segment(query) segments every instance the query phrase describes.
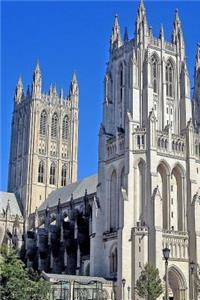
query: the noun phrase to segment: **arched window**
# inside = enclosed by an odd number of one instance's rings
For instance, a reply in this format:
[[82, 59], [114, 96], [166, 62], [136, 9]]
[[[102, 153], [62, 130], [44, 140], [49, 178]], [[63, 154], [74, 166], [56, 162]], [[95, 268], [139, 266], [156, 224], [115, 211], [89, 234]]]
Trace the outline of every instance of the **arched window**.
[[45, 135], [46, 133], [46, 123], [47, 115], [45, 110], [44, 109], [41, 113], [40, 118], [40, 135]]
[[44, 183], [44, 162], [42, 161], [40, 161], [38, 168], [38, 182], [40, 183]]
[[67, 140], [68, 139], [69, 127], [69, 120], [67, 115], [63, 118], [62, 129], [62, 138], [63, 140]]
[[158, 64], [157, 60], [155, 56], [152, 56], [151, 63], [151, 76], [153, 91], [154, 93], [158, 93]]
[[50, 178], [49, 183], [53, 185], [55, 185], [55, 174], [56, 170], [55, 163], [52, 163], [50, 167]]
[[116, 275], [117, 273], [118, 262], [117, 257], [117, 247], [116, 247], [111, 251], [110, 260], [110, 272], [112, 275]]
[[64, 165], [62, 166], [61, 177], [61, 186], [66, 186], [67, 173], [67, 169], [66, 165]]
[[51, 137], [55, 138], [57, 137], [58, 127], [58, 117], [56, 113], [54, 113], [52, 117], [51, 130]]
[[112, 176], [111, 174], [110, 189], [110, 227], [111, 231], [112, 231], [116, 230], [117, 224], [117, 212], [116, 214], [117, 206], [117, 178], [116, 171], [113, 171]]
[[171, 62], [172, 61], [168, 61], [166, 67], [166, 95], [169, 97], [173, 97], [173, 76], [174, 78], [173, 73], [173, 66]]
[[162, 199], [163, 221], [163, 229], [167, 230], [171, 229], [169, 227], [169, 208], [170, 204], [169, 203], [169, 199], [168, 194], [170, 186], [169, 185], [169, 172], [167, 167], [164, 163], [160, 163], [157, 169], [158, 175], [158, 185], [161, 195]]
[[179, 166], [177, 166], [172, 170], [171, 177], [171, 184], [173, 187], [173, 191], [171, 191], [171, 196], [173, 199], [173, 216], [172, 214], [171, 217], [171, 221], [170, 219], [171, 225], [172, 226], [173, 226], [176, 231], [183, 231], [184, 229], [184, 210], [185, 212], [184, 206], [184, 202], [183, 185], [184, 181], [183, 180], [183, 176], [182, 171]]

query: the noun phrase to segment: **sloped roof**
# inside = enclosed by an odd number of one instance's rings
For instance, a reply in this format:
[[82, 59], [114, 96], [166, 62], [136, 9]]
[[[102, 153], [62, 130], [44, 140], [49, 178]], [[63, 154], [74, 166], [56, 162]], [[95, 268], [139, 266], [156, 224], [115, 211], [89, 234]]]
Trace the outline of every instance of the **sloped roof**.
[[4, 210], [5, 212], [8, 204], [9, 203], [11, 215], [19, 215], [17, 216], [22, 217], [22, 215], [18, 202], [14, 193], [2, 192], [0, 190], [0, 213], [3, 213]]
[[60, 199], [60, 204], [65, 203], [71, 199], [71, 195], [73, 194], [73, 199], [78, 199], [84, 196], [86, 189], [88, 195], [91, 194], [96, 193], [96, 187], [98, 182], [98, 178], [97, 174], [84, 178], [81, 180], [58, 189], [50, 193], [50, 194], [44, 203], [39, 207], [38, 211], [44, 210], [47, 206], [50, 207], [56, 206], [58, 203], [58, 199]]
[[111, 283], [111, 281], [109, 281], [102, 277], [83, 276], [73, 275], [62, 274], [58, 274], [46, 273], [43, 271], [42, 273], [43, 277], [51, 282], [55, 282], [64, 281], [68, 282], [69, 281], [77, 281], [82, 283], [84, 284], [88, 283], [87, 284], [94, 281], [100, 282], [105, 284], [106, 283]]

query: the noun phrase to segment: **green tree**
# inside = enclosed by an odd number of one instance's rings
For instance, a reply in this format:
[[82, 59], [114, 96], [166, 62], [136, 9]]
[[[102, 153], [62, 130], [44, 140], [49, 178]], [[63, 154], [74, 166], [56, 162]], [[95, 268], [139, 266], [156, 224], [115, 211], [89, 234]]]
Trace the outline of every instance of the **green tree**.
[[3, 300], [47, 300], [50, 289], [50, 284], [42, 279], [41, 278], [38, 273], [28, 269], [25, 266], [18, 256], [15, 250], [6, 248], [7, 247], [2, 247], [1, 251], [0, 266], [0, 299]]
[[141, 274], [139, 278], [136, 283], [136, 291], [139, 296], [146, 299], [151, 300], [156, 300], [163, 292], [161, 280], [159, 276], [159, 272], [157, 268], [154, 265], [150, 264], [146, 264], [144, 268], [145, 269], [141, 271]]

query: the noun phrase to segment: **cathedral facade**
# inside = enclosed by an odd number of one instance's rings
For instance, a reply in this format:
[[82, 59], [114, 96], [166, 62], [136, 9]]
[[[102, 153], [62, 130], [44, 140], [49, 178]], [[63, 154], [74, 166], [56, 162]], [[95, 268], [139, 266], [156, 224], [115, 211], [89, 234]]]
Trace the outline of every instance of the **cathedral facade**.
[[159, 269], [161, 278], [165, 278], [165, 266], [162, 250], [167, 246], [170, 250], [168, 277], [170, 299], [197, 299], [197, 294], [193, 295], [190, 262], [194, 261], [199, 267], [200, 259], [200, 237], [199, 233], [200, 203], [200, 151], [199, 115], [200, 93], [199, 85], [200, 65], [200, 48], [198, 47], [195, 70], [195, 89], [193, 103], [190, 94], [190, 83], [186, 61], [184, 39], [179, 16], [176, 10], [171, 43], [165, 40], [163, 27], [161, 27], [159, 38], [155, 38], [148, 23], [144, 4], [141, 0], [135, 26], [135, 38], [129, 41], [127, 31], [122, 42], [118, 17], [115, 18], [110, 45], [110, 57], [107, 67], [105, 78], [105, 94], [103, 112], [103, 119], [99, 134], [99, 163], [97, 196], [100, 200], [101, 209], [95, 221], [96, 235], [91, 240], [91, 275], [110, 276], [117, 280], [117, 296], [120, 300], [123, 292], [121, 282], [125, 278], [127, 286], [131, 287], [132, 299], [139, 299], [134, 289], [138, 276], [146, 263], [151, 262]]
[[[166, 41], [163, 27], [161, 27], [159, 38], [154, 37], [148, 22], [144, 4], [141, 0], [135, 24], [135, 36], [130, 40], [126, 29], [122, 40], [118, 16], [115, 16], [110, 42], [109, 60], [106, 71], [104, 85], [103, 117], [99, 132], [99, 149], [98, 174], [77, 182], [78, 116], [78, 102], [79, 90], [75, 75], [70, 85], [69, 97], [65, 99], [62, 91], [59, 97], [54, 86], [48, 94], [42, 94], [41, 85], [41, 72], [38, 64], [33, 75], [32, 91], [25, 98], [21, 80], [17, 83], [12, 128], [12, 139], [10, 160], [9, 191], [15, 193], [22, 206], [25, 219], [25, 239], [26, 261], [28, 265], [47, 273], [58, 273], [105, 278], [113, 283], [113, 293], [106, 298], [141, 300], [136, 292], [136, 282], [146, 263], [153, 263], [158, 269], [164, 287], [165, 281], [165, 261], [161, 250], [166, 247], [170, 249], [168, 272], [168, 292], [170, 300], [200, 300], [200, 292], [193, 278], [198, 278], [200, 270], [200, 88], [200, 46], [198, 46], [196, 58], [194, 92], [192, 98], [190, 92], [190, 81], [187, 68], [184, 39], [178, 10], [175, 15], [171, 42]], [[191, 271], [191, 261], [195, 267]]]

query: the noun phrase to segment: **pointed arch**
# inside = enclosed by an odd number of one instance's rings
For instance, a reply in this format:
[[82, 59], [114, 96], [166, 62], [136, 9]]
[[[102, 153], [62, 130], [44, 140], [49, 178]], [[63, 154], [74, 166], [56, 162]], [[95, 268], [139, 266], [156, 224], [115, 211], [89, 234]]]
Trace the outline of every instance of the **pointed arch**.
[[66, 114], [63, 119], [62, 126], [62, 138], [63, 140], [67, 140], [69, 135], [69, 118]]
[[112, 173], [110, 181], [110, 229], [111, 231], [115, 231], [117, 226], [117, 174], [115, 169]]
[[66, 186], [67, 180], [67, 167], [65, 163], [62, 167], [61, 174], [61, 186]]
[[38, 182], [40, 183], [44, 183], [44, 162], [42, 161], [40, 161], [38, 167]]
[[51, 137], [53, 138], [57, 138], [58, 130], [58, 117], [57, 113], [54, 113], [52, 117], [51, 128]]
[[120, 88], [119, 93], [119, 102], [122, 102], [123, 100], [123, 96], [124, 80], [124, 69], [122, 61], [119, 66], [119, 90]]
[[174, 97], [174, 64], [172, 59], [170, 58], [169, 58], [166, 63], [165, 70], [166, 89], [166, 96], [172, 98]]
[[105, 94], [106, 100], [108, 103], [112, 103], [112, 77], [111, 72], [108, 72], [105, 77]]
[[162, 198], [163, 224], [163, 229], [168, 230], [169, 228], [169, 195], [168, 197], [169, 190], [169, 186], [170, 168], [166, 161], [161, 161], [158, 166], [157, 168], [158, 180], [158, 186], [161, 193]]
[[154, 54], [151, 57], [151, 83], [153, 88], [153, 92], [157, 94], [159, 89], [159, 59], [156, 53], [152, 53]]
[[110, 272], [112, 276], [116, 276], [117, 275], [118, 265], [118, 257], [117, 244], [115, 244], [111, 247], [110, 254]]
[[142, 222], [146, 221], [145, 220], [144, 211], [145, 213], [146, 192], [145, 194], [146, 186], [146, 165], [145, 161], [141, 158], [138, 163], [137, 170], [138, 168], [137, 180], [138, 178], [138, 220]]
[[171, 265], [168, 270], [168, 277], [169, 285], [175, 299], [186, 299], [187, 284], [185, 277], [181, 270], [176, 266], [175, 265]]
[[52, 162], [50, 166], [50, 174], [49, 183], [53, 185], [55, 185], [55, 180], [56, 170], [56, 166], [54, 162]]
[[173, 188], [171, 192], [171, 196], [173, 200], [173, 204], [172, 209], [173, 215], [170, 216], [174, 218], [171, 221], [175, 230], [182, 231], [184, 231], [185, 206], [184, 195], [183, 191], [184, 185], [184, 176], [185, 172], [181, 165], [180, 164], [176, 164], [172, 170], [171, 177], [171, 184]]
[[47, 118], [47, 114], [45, 110], [43, 110], [40, 115], [40, 131], [39, 129], [40, 135], [45, 136], [46, 134], [46, 126]]

